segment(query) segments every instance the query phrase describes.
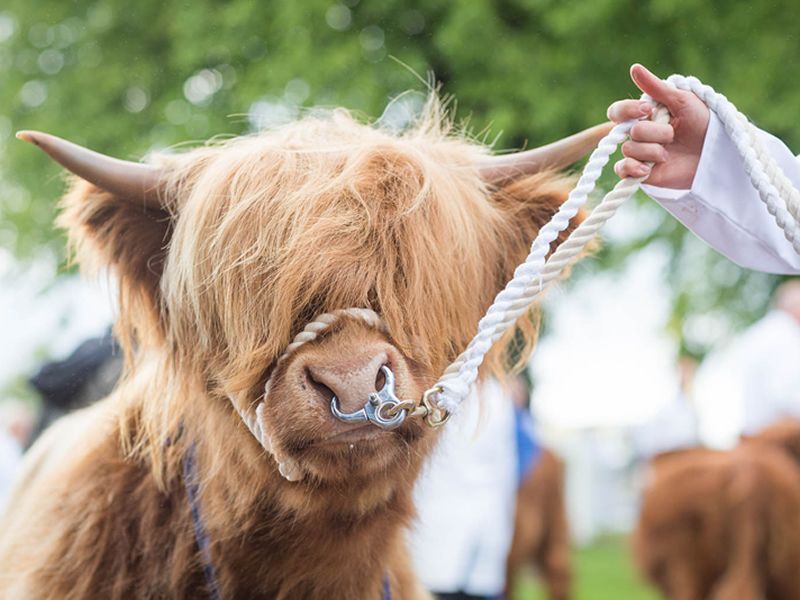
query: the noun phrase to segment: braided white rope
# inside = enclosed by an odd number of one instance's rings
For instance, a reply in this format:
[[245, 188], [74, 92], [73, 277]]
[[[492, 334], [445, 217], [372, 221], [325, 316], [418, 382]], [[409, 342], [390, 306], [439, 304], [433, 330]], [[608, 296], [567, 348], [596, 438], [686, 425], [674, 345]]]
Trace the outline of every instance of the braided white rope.
[[[352, 307], [354, 308], [341, 309], [319, 315], [312, 321], [307, 324], [301, 332], [296, 335], [276, 362], [273, 371], [284, 361], [301, 346], [316, 339], [340, 319], [347, 317], [358, 319], [370, 326], [385, 331], [386, 325], [377, 313], [369, 309]], [[264, 403], [270, 391], [272, 379], [270, 376], [265, 385], [264, 392], [257, 405], [253, 414], [246, 407], [240, 406], [238, 401], [232, 396], [229, 398], [233, 406], [247, 427], [265, 450], [272, 453], [272, 446], [266, 431], [264, 416]]]
[[[435, 399], [439, 407], [453, 413], [466, 396], [477, 378], [479, 367], [491, 347], [528, 309], [547, 283], [558, 277], [563, 269], [574, 260], [621, 204], [635, 193], [644, 178], [621, 180], [603, 199], [590, 216], [579, 225], [549, 259], [545, 261], [550, 245], [567, 226], [587, 200], [610, 157], [627, 137], [631, 127], [638, 121], [632, 120], [618, 125], [601, 141], [591, 155], [576, 186], [551, 221], [542, 228], [533, 243], [531, 251], [524, 263], [517, 268], [512, 279], [498, 295], [478, 326], [478, 332], [466, 349], [445, 371], [436, 386], [441, 390]], [[668, 121], [668, 112], [660, 107], [653, 118], [664, 122]]]
[[[575, 259], [622, 203], [634, 194], [644, 178], [628, 178], [621, 181], [604, 198], [592, 213], [545, 262], [548, 247], [568, 225], [569, 221], [586, 202], [610, 156], [627, 136], [635, 121], [629, 121], [618, 125], [602, 140], [591, 156], [576, 187], [553, 219], [540, 230], [524, 263], [517, 268], [512, 279], [498, 295], [478, 326], [478, 332], [466, 349], [446, 370], [433, 389], [435, 403], [449, 414], [456, 411], [476, 380], [481, 363], [492, 346], [525, 312], [547, 284], [557, 277]], [[726, 98], [695, 78], [673, 75], [666, 81], [680, 89], [692, 91], [716, 113], [743, 158], [746, 170], [766, 207], [796, 251], [800, 254], [800, 195], [756, 137], [754, 128], [747, 120]], [[662, 106], [654, 112], [653, 119], [668, 122], [668, 114]], [[642, 99], [651, 100], [646, 94]]]

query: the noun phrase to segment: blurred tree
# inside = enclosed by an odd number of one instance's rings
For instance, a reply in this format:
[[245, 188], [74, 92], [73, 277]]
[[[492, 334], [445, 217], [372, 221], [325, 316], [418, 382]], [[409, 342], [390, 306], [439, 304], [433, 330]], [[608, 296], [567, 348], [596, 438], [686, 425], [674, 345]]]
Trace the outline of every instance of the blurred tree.
[[[418, 76], [433, 70], [445, 93], [457, 97], [459, 117], [469, 116], [472, 129], [505, 148], [541, 143], [601, 121], [610, 101], [636, 92], [627, 77], [628, 64], [639, 60], [664, 75], [674, 71], [694, 74], [726, 94], [745, 112], [796, 148], [800, 148], [800, 83], [785, 71], [800, 57], [800, 38], [796, 32], [800, 6], [795, 0], [768, 0], [757, 3], [741, 0], [474, 0], [458, 3], [441, 0], [308, 0], [301, 2], [111, 0], [5, 0], [0, 15], [0, 245], [25, 259], [44, 246], [61, 253], [62, 242], [51, 228], [55, 201], [62, 189], [60, 169], [13, 138], [15, 129], [34, 128], [50, 131], [107, 153], [129, 158], [181, 142], [239, 133], [295, 116], [305, 106], [342, 105], [376, 118], [390, 99], [408, 89], [426, 91]], [[654, 241], [665, 245], [672, 257], [669, 276], [675, 295], [672, 327], [690, 353], [702, 354], [713, 337], [751, 321], [764, 308], [773, 279], [741, 270], [699, 245], [678, 225], [647, 204], [639, 212], [650, 225], [626, 242], [605, 246], [597, 266], [617, 267], [631, 251]]]

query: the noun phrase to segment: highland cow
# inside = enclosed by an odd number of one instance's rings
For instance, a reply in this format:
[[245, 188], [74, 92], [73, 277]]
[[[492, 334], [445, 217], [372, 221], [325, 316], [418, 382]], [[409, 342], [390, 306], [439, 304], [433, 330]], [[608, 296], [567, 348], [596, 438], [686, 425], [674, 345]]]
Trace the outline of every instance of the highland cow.
[[769, 427], [757, 436], [744, 439], [736, 449], [729, 451], [694, 449], [670, 453], [654, 460], [650, 480], [644, 495], [640, 518], [634, 536], [634, 549], [637, 561], [644, 574], [670, 600], [795, 600], [800, 598], [800, 442], [800, 422], [786, 421]]
[[523, 567], [535, 567], [550, 600], [567, 600], [571, 597], [572, 581], [571, 554], [568, 517], [566, 512], [564, 463], [556, 454], [545, 448], [535, 467], [522, 481], [517, 497], [514, 537], [507, 562], [507, 589], [513, 593]]
[[[30, 451], [24, 477], [0, 526], [0, 595], [4, 598], [421, 598], [426, 596], [410, 570], [404, 531], [414, 514], [411, 487], [437, 436], [420, 418], [410, 418], [394, 430], [341, 422], [330, 413], [334, 396], [343, 412], [357, 411], [391, 371], [400, 398], [417, 399], [468, 343], [480, 317], [526, 255], [532, 239], [564, 199], [571, 180], [553, 173], [581, 157], [608, 129], [605, 125], [537, 150], [493, 158], [483, 146], [450, 131], [434, 101], [417, 125], [401, 135], [357, 122], [344, 111], [312, 115], [278, 129], [153, 159], [149, 164], [119, 162], [45, 134], [24, 131], [20, 137], [36, 144], [78, 176], [64, 199], [60, 220], [83, 267], [112, 267], [120, 283], [118, 334], [127, 359], [122, 380], [110, 397], [55, 424]], [[363, 309], [378, 320], [345, 314], [319, 336], [279, 361], [291, 339], [320, 314], [351, 308]], [[515, 339], [532, 341], [532, 319], [522, 319]]]

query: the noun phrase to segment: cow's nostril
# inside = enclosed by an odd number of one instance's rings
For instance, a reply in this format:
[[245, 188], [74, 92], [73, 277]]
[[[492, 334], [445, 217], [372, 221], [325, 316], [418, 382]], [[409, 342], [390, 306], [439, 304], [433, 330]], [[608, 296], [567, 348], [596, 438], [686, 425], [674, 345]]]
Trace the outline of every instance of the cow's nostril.
[[379, 369], [375, 379], [375, 391], [380, 391], [384, 387], [386, 379], [383, 369], [383, 366], [389, 368], [388, 365], [384, 365]]
[[362, 353], [327, 357], [326, 364], [322, 365], [309, 362], [304, 365], [306, 382], [315, 390], [318, 397], [328, 403], [335, 395], [342, 411], [349, 412], [360, 409], [369, 401], [370, 395], [383, 388], [386, 378], [381, 368], [389, 362], [387, 352], [377, 352], [366, 356]]
[[305, 370], [305, 376], [308, 382], [312, 388], [322, 395], [325, 400], [329, 401], [336, 395], [332, 389], [323, 383], [315, 379], [310, 369], [306, 368]]

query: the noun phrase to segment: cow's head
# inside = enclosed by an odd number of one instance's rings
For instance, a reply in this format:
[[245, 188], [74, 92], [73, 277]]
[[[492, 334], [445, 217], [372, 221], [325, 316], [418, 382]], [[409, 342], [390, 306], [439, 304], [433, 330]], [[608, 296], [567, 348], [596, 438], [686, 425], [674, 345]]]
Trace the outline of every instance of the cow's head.
[[[333, 478], [366, 476], [405, 462], [422, 451], [430, 430], [415, 418], [390, 433], [369, 425], [348, 425], [333, 418], [329, 406], [334, 394], [345, 411], [357, 410], [381, 383], [384, 365], [393, 370], [399, 398], [419, 398], [474, 335], [478, 320], [527, 253], [531, 240], [564, 199], [570, 182], [543, 168], [558, 169], [578, 159], [608, 130], [600, 127], [543, 149], [492, 158], [485, 147], [448, 131], [435, 108], [414, 128], [401, 136], [357, 122], [344, 111], [308, 117], [278, 129], [217, 143], [180, 154], [159, 156], [147, 165], [113, 160], [44, 134], [26, 132], [20, 136], [34, 142], [77, 175], [60, 219], [83, 262], [112, 266], [120, 280], [120, 335], [132, 359], [128, 376], [134, 378], [146, 355], [163, 376], [158, 398], [148, 400], [153, 406], [173, 403], [169, 416], [192, 417], [176, 405], [191, 403], [202, 413], [206, 402], [236, 419], [227, 398], [248, 412], [261, 400], [266, 380], [272, 383], [263, 413], [275, 454], [301, 465], [302, 476], [320, 482]], [[344, 318], [275, 366], [287, 345], [303, 326], [321, 313], [349, 307], [370, 308], [381, 316], [385, 329], [355, 319]], [[527, 318], [514, 339], [531, 342], [533, 326]]]

